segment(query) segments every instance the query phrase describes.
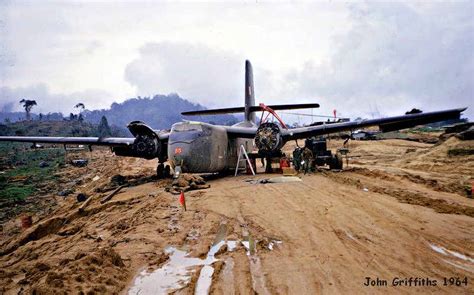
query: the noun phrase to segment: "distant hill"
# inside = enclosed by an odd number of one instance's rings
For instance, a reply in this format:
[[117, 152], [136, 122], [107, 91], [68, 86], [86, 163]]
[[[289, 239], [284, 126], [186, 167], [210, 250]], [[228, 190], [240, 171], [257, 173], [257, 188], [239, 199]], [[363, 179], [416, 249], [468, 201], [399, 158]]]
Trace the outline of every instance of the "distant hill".
[[[86, 122], [72, 121], [63, 120], [59, 121], [46, 121], [32, 120], [30, 121], [22, 121], [11, 123], [0, 124], [0, 136], [59, 136], [57, 137], [66, 136], [84, 137], [93, 136], [99, 136], [98, 125]], [[128, 131], [120, 129], [115, 127], [111, 127], [111, 136], [121, 137], [122, 136], [129, 136]]]
[[142, 121], [156, 129], [169, 129], [173, 123], [179, 122], [183, 120], [195, 120], [223, 125], [232, 125], [239, 121], [235, 116], [229, 115], [207, 116], [182, 116], [180, 112], [192, 110], [201, 110], [206, 108], [202, 105], [192, 103], [180, 97], [176, 94], [168, 95], [156, 95], [152, 98], [132, 98], [120, 103], [113, 103], [110, 109], [104, 110], [98, 110], [90, 111], [86, 110], [82, 113], [85, 120], [94, 123], [98, 123], [103, 115], [107, 116], [108, 121], [111, 125], [122, 126], [126, 126], [129, 122], [137, 120]]
[[[187, 100], [180, 97], [176, 94], [168, 95], [156, 95], [152, 98], [146, 97], [131, 98], [121, 103], [113, 103], [109, 109], [95, 110], [84, 110], [82, 114], [84, 121], [96, 124], [100, 123], [101, 117], [105, 115], [109, 123], [109, 125], [124, 129], [129, 122], [137, 120], [142, 121], [149, 125], [155, 129], [169, 129], [173, 123], [179, 122], [183, 120], [193, 120], [222, 125], [231, 125], [240, 121], [237, 117], [230, 115], [204, 116], [182, 116], [181, 112], [185, 111], [206, 109], [203, 105], [191, 103]], [[14, 122], [25, 119], [25, 112], [13, 112], [11, 113], [0, 113], [0, 123], [6, 122]], [[52, 113], [48, 114], [42, 114], [41, 120], [46, 121], [54, 120], [52, 121], [62, 120], [63, 114], [59, 113]], [[39, 120], [39, 114], [31, 114], [32, 120]], [[65, 119], [70, 118], [67, 113]], [[41, 104], [40, 100], [37, 104]]]

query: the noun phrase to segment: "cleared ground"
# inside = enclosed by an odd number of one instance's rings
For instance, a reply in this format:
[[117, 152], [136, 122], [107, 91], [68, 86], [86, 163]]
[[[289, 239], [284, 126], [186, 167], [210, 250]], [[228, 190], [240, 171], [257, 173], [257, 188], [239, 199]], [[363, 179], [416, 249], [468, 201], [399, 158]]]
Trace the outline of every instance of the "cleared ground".
[[[260, 184], [246, 181], [277, 176], [265, 174], [220, 178], [208, 181], [212, 188], [186, 193], [187, 212], [182, 211], [176, 196], [164, 191], [170, 181], [153, 181], [148, 179], [154, 172], [156, 162], [112, 157], [108, 151], [93, 151], [90, 166], [83, 168], [65, 168], [61, 176], [64, 186], [71, 186], [95, 198], [83, 213], [79, 213], [75, 197], [58, 198], [59, 205], [54, 213], [40, 220], [34, 219], [34, 227], [19, 233], [17, 220], [3, 225], [0, 260], [0, 286], [6, 294], [35, 291], [42, 292], [126, 293], [142, 269], [153, 271], [167, 264], [169, 254], [165, 250], [168, 245], [188, 251], [190, 257], [205, 257], [213, 243], [222, 238], [239, 243], [233, 251], [218, 251], [209, 292], [217, 294], [261, 294], [404, 293], [442, 293], [473, 294], [474, 287], [474, 200], [466, 197], [466, 189], [471, 186], [474, 176], [474, 155], [448, 155], [450, 150], [473, 150], [474, 142], [452, 138], [442, 144], [434, 145], [401, 140], [391, 140], [350, 143], [350, 165], [340, 172], [321, 171], [301, 176], [302, 182]], [[107, 194], [96, 191], [107, 186], [111, 176], [120, 173], [138, 184], [124, 189], [107, 203], [100, 204], [100, 197]], [[390, 286], [395, 278], [405, 279], [410, 277], [437, 280], [436, 286], [412, 287]], [[190, 280], [173, 292], [179, 294], [193, 294], [202, 267], [196, 266]], [[467, 278], [467, 286], [443, 286], [445, 278]], [[367, 278], [387, 280], [388, 286], [365, 286]], [[255, 250], [249, 253], [240, 241], [255, 241]], [[331, 141], [329, 146], [338, 147], [341, 141]]]

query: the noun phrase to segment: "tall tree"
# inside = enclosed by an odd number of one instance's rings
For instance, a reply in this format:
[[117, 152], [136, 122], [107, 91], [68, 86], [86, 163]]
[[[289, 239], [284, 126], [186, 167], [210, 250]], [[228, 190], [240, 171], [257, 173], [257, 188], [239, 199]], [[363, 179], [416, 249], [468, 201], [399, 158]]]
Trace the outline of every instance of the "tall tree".
[[74, 107], [74, 108], [78, 108], [79, 109], [79, 113], [77, 117], [77, 120], [81, 122], [84, 120], [83, 115], [82, 117], [82, 112], [85, 108], [85, 105], [82, 103], [77, 103]]
[[85, 105], [82, 103], [77, 103], [74, 107], [74, 108], [78, 108], [79, 110], [79, 112], [81, 112], [85, 109]]
[[111, 129], [105, 116], [102, 116], [101, 120], [98, 126], [98, 133], [99, 137], [106, 137], [111, 136]]
[[21, 101], [20, 99], [20, 104], [23, 104], [23, 108], [25, 109], [26, 113], [26, 120], [30, 120], [30, 113], [33, 106], [37, 105], [36, 101], [35, 100], [31, 100], [23, 99]]

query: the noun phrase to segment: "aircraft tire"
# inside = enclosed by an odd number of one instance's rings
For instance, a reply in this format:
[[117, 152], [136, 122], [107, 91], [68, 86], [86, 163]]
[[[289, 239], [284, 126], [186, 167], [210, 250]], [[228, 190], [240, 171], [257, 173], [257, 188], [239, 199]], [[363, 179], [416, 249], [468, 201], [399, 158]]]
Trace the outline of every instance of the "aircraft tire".
[[342, 170], [343, 168], [343, 159], [341, 154], [339, 153], [337, 153], [335, 157], [336, 163], [336, 169]]
[[167, 178], [171, 177], [171, 169], [170, 165], [166, 165], [164, 168], [164, 176], [162, 177]]
[[158, 179], [163, 179], [165, 175], [165, 171], [164, 167], [165, 168], [163, 164], [161, 163], [159, 164], [158, 164], [157, 168], [156, 172], [157, 170], [157, 175]]
[[329, 166], [331, 170], [342, 170], [343, 166], [342, 156], [339, 154], [335, 154], [337, 155], [332, 156], [330, 161]]

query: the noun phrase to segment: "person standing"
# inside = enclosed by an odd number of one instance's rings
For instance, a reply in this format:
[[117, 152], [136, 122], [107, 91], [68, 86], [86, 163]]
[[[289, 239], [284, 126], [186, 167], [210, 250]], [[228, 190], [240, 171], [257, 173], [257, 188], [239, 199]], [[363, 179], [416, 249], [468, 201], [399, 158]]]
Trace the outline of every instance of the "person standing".
[[302, 155], [303, 160], [304, 164], [303, 163], [304, 174], [308, 173], [311, 167], [311, 162], [313, 157], [313, 153], [312, 152], [309, 148], [305, 147], [303, 150]]

